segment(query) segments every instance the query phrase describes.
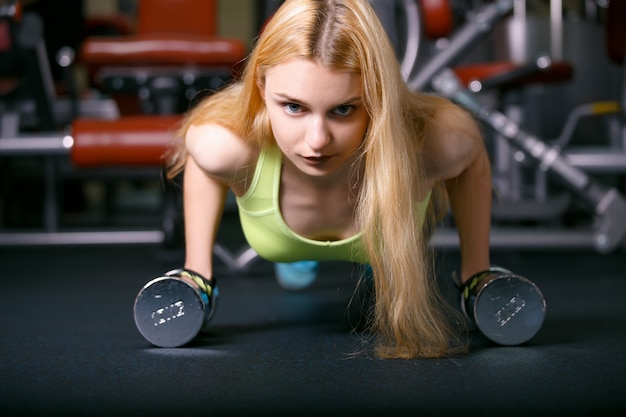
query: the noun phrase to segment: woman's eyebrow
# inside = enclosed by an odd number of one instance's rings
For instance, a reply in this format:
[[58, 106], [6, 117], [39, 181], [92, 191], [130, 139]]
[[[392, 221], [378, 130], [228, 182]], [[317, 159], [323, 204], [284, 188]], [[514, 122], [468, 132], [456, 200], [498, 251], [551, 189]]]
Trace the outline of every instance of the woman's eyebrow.
[[303, 101], [294, 97], [290, 96], [289, 94], [281, 93], [274, 93], [274, 97], [275, 96], [280, 99], [287, 101], [301, 103], [303, 103]]
[[[305, 104], [306, 106], [306, 101], [290, 96], [289, 94], [281, 93], [273, 93], [276, 97], [283, 100], [300, 104]], [[336, 106], [354, 104], [362, 101], [362, 97], [359, 95], [350, 98], [344, 101], [339, 101]]]

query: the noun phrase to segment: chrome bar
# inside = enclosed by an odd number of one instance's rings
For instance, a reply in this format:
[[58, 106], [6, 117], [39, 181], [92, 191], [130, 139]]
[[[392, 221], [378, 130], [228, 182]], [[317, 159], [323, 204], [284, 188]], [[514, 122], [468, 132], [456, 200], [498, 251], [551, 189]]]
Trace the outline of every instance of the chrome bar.
[[[94, 231], [41, 233], [33, 232], [0, 232], [0, 247], [39, 246], [88, 245], [127, 244], [162, 244], [164, 237], [163, 231], [149, 230], [147, 231]], [[567, 229], [547, 228], [537, 229], [517, 227], [509, 227], [493, 226], [491, 232], [491, 247], [495, 249], [545, 249], [552, 248], [561, 249], [565, 248], [594, 249], [594, 232], [591, 228]], [[252, 249], [245, 245], [235, 254], [217, 244], [215, 253], [220, 259], [225, 260], [224, 255], [229, 259], [225, 262], [231, 267], [240, 269], [256, 259], [258, 255]], [[436, 249], [459, 249], [459, 240], [457, 230], [451, 227], [439, 227], [431, 238], [430, 245]]]
[[147, 230], [149, 231], [91, 231], [69, 232], [0, 232], [0, 247], [27, 246], [53, 246], [76, 245], [102, 245], [125, 244], [161, 244], [164, 240], [164, 235], [162, 231], [154, 230], [156, 231]]
[[551, 33], [551, 57], [556, 60], [563, 60], [563, 9], [562, 0], [550, 0], [550, 19], [551, 23], [550, 27]]
[[56, 134], [38, 135], [29, 134], [29, 137], [16, 137], [18, 138], [6, 137], [0, 138], [0, 156], [29, 156], [38, 155], [47, 156], [53, 154], [68, 154], [73, 146], [74, 142], [72, 136], [65, 134]]
[[582, 147], [578, 148], [568, 147], [563, 150], [563, 155], [566, 161], [572, 165], [577, 167], [587, 172], [604, 173], [608, 174], [613, 173], [626, 172], [626, 152], [608, 148], [600, 148]]
[[[595, 248], [594, 239], [595, 232], [591, 228], [585, 229], [572, 229], [552, 230], [547, 228], [539, 230], [526, 228], [502, 227], [495, 227], [491, 229], [490, 243], [491, 249], [510, 250], [530, 250], [535, 249], [540, 250], [551, 249], [587, 249], [591, 250]], [[440, 228], [431, 238], [430, 245], [436, 249], [459, 249], [459, 238], [456, 230], [451, 228]]]
[[467, 51], [472, 44], [490, 31], [495, 23], [513, 9], [513, 0], [499, 0], [492, 3], [490, 3], [478, 12], [473, 19], [469, 21], [455, 32], [446, 48], [434, 55], [408, 82], [409, 87], [414, 90], [422, 90], [427, 88], [433, 77], [443, 69], [447, 67]]

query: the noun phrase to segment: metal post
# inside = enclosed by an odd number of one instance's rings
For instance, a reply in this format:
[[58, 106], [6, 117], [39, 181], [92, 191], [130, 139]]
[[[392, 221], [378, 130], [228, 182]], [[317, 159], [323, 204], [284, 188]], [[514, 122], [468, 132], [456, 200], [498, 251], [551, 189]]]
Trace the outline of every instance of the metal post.
[[553, 60], [563, 60], [563, 33], [562, 0], [550, 0], [550, 13], [551, 23], [550, 27], [551, 37], [551, 56]]
[[457, 30], [455, 34], [451, 38], [448, 47], [442, 50], [427, 62], [425, 66], [420, 69], [417, 74], [408, 81], [409, 87], [414, 90], [422, 90], [426, 88], [434, 76], [444, 68], [448, 67], [454, 60], [459, 58], [469, 47], [482, 36], [489, 32], [497, 21], [513, 9], [513, 0], [498, 0], [489, 4], [478, 12], [473, 19]]

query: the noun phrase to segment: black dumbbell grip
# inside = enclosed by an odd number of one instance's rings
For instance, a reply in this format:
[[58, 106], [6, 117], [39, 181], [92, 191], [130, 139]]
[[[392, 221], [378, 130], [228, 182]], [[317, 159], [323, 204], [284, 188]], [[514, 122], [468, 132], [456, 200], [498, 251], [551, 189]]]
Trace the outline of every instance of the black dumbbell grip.
[[494, 273], [510, 273], [511, 271], [501, 267], [495, 266], [491, 266], [489, 269], [478, 272], [473, 275], [464, 283], [458, 284], [457, 286], [461, 292], [463, 299], [469, 298], [470, 291], [478, 285], [488, 276]]
[[202, 290], [206, 292], [209, 297], [213, 296], [215, 291], [217, 287], [217, 283], [215, 277], [207, 278], [200, 274], [192, 270], [185, 268], [181, 268], [172, 270], [166, 273], [165, 276], [175, 276], [177, 275], [186, 276], [194, 281]]

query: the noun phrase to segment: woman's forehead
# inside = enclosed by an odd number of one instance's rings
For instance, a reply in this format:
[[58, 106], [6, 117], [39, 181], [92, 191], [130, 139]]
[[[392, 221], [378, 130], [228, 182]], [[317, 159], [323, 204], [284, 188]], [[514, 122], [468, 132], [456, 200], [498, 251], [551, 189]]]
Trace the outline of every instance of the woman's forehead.
[[301, 58], [295, 58], [283, 62], [267, 69], [265, 76], [265, 86], [275, 92], [295, 96], [306, 93], [316, 92], [329, 94], [339, 96], [348, 96], [352, 97], [361, 95], [361, 77], [360, 73], [341, 71], [329, 69], [312, 60]]

